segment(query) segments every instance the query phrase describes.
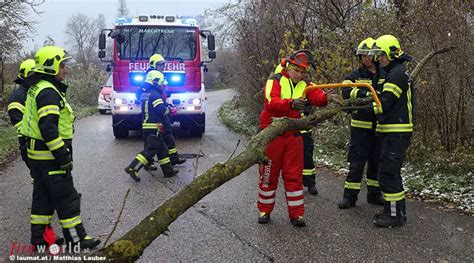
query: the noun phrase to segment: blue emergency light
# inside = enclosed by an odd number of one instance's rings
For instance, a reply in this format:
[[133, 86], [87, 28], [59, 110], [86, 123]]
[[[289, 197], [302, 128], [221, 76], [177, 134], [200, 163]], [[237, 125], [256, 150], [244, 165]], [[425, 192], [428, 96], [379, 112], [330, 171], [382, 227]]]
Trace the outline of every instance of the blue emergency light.
[[165, 78], [166, 79], [168, 83], [166, 84], [169, 86], [180, 86], [184, 85], [185, 81], [185, 73], [183, 72], [164, 72]]
[[129, 79], [130, 83], [134, 86], [139, 86], [144, 82], [145, 78], [145, 72], [129, 72]]

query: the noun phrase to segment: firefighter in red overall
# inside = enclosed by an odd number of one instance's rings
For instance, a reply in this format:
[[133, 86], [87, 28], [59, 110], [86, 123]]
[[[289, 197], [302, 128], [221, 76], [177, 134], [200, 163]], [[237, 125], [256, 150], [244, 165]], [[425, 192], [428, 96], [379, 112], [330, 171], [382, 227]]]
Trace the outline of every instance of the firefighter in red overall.
[[[280, 173], [284, 182], [290, 222], [294, 227], [304, 227], [306, 224], [304, 220], [304, 202], [302, 177], [303, 167], [303, 140], [299, 130], [290, 130], [272, 140], [268, 145], [265, 151], [268, 162], [260, 165], [259, 190], [257, 206], [260, 212], [258, 223], [265, 224], [270, 221], [270, 216], [275, 204], [275, 196]], [[273, 117], [279, 117], [300, 118], [306, 103], [306, 99], [302, 98], [303, 92], [309, 83], [304, 79], [311, 66], [315, 66], [308, 51], [296, 51], [281, 61], [282, 71], [273, 75], [268, 79], [265, 88], [265, 101], [263, 110], [260, 115], [260, 130], [271, 124]], [[322, 106], [327, 103], [326, 93], [318, 89], [309, 91], [306, 95], [308, 101], [314, 105]]]

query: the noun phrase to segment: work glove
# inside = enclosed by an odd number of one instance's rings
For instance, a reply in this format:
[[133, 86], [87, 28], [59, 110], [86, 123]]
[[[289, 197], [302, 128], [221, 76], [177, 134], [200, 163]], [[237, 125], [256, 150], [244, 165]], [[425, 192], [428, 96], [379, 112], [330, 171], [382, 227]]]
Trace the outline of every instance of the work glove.
[[66, 171], [70, 171], [74, 168], [73, 167], [72, 155], [69, 149], [64, 146], [52, 152], [55, 158], [59, 163], [59, 165], [61, 169]]
[[306, 100], [304, 99], [293, 99], [291, 102], [291, 108], [295, 110], [302, 111], [300, 110], [304, 110], [306, 102]]

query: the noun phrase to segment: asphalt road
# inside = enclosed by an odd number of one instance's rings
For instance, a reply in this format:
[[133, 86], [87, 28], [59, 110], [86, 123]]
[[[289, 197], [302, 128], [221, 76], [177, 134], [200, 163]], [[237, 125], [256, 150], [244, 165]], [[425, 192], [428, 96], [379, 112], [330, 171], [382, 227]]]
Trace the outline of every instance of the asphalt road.
[[[381, 209], [367, 203], [362, 192], [357, 207], [349, 210], [339, 210], [336, 205], [342, 194], [344, 178], [320, 169], [317, 179], [320, 194], [315, 197], [305, 193], [307, 227], [302, 229], [293, 228], [289, 223], [281, 183], [277, 196], [276, 206], [270, 225], [257, 225], [258, 212], [256, 206], [258, 175], [255, 166], [209, 194], [170, 225], [169, 235], [162, 235], [149, 246], [139, 261], [143, 262], [154, 261], [166, 262], [173, 261], [294, 261], [298, 262], [317, 261], [435, 261], [474, 262], [474, 217], [451, 212], [440, 211], [428, 204], [409, 199], [407, 206], [408, 221], [404, 228], [382, 229], [372, 226], [372, 216]], [[142, 148], [143, 143], [138, 135], [125, 140], [115, 140], [112, 134], [110, 115], [95, 115], [76, 122], [76, 134], [74, 144], [74, 178], [76, 187], [82, 194], [82, 217], [88, 232], [104, 241], [111, 232], [117, 218], [126, 190], [131, 189], [121, 219], [110, 241], [115, 240], [176, 192], [215, 163], [227, 160], [241, 139], [237, 152], [242, 150], [248, 141], [240, 136], [226, 129], [217, 118], [217, 108], [233, 96], [230, 90], [209, 92], [206, 134], [201, 138], [177, 137], [177, 147], [180, 153], [200, 155], [177, 167], [181, 171], [176, 177], [164, 179], [160, 171], [154, 177], [142, 170], [142, 182], [136, 183], [122, 170]], [[29, 221], [32, 188], [26, 167], [19, 159], [0, 172], [0, 261], [7, 258], [13, 241], [28, 245], [30, 228]]]

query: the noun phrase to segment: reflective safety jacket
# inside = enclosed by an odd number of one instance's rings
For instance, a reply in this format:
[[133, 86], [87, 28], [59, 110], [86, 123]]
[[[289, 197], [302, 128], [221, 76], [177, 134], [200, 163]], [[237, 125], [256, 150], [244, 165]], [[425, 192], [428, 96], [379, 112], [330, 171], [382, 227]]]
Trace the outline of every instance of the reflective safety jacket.
[[[369, 71], [366, 67], [362, 66], [357, 69], [351, 72], [345, 79], [342, 83], [367, 83], [371, 85], [377, 91], [381, 93], [382, 91], [382, 84], [385, 80], [385, 72], [380, 67], [376, 67], [377, 70], [375, 74]], [[376, 118], [373, 112], [361, 110], [352, 112], [351, 121], [351, 126], [354, 127], [364, 129], [375, 129], [376, 125]], [[342, 95], [343, 99], [347, 99], [362, 98], [371, 97], [372, 95], [369, 89], [365, 87], [343, 87], [342, 90]]]
[[27, 89], [29, 88], [24, 85], [23, 79], [19, 78], [14, 82], [19, 85], [12, 93], [9, 98], [8, 101], [7, 111], [10, 118], [11, 123], [16, 129], [19, 137], [22, 137], [20, 130], [21, 126], [21, 122], [25, 108], [25, 103], [27, 95]]
[[25, 110], [20, 131], [22, 135], [27, 136], [28, 158], [35, 163], [40, 162], [57, 162], [67, 154], [72, 154], [72, 147], [71, 143], [73, 138], [75, 117], [72, 109], [65, 97], [65, 93], [67, 86], [59, 82], [56, 82], [52, 77], [46, 76], [29, 88], [25, 106]]
[[[265, 95], [264, 107], [260, 115], [260, 128], [263, 129], [271, 124], [272, 117], [284, 117], [295, 118], [297, 119], [301, 117], [301, 113], [298, 111], [291, 108], [291, 104], [292, 100], [302, 98], [303, 92], [310, 83], [303, 80], [297, 83], [293, 83], [284, 69], [280, 73], [274, 74], [267, 80], [264, 93]], [[323, 106], [327, 105], [327, 98], [325, 93], [319, 89], [314, 89], [306, 92], [306, 98], [314, 105], [319, 106]], [[294, 133], [298, 131], [287, 131], [287, 134]]]
[[140, 99], [142, 108], [143, 118], [142, 129], [145, 131], [158, 132], [161, 128], [165, 120], [165, 115], [168, 114], [168, 108], [165, 101], [163, 99], [163, 93], [159, 88], [144, 82], [143, 87], [143, 92]]
[[407, 71], [405, 66], [401, 60], [393, 60], [388, 66], [383, 69], [386, 71], [386, 76], [381, 96], [380, 95], [381, 107], [377, 107], [374, 102], [372, 108], [377, 117], [378, 124], [377, 122], [376, 132], [383, 133], [392, 133], [405, 134], [413, 132], [413, 80]]

